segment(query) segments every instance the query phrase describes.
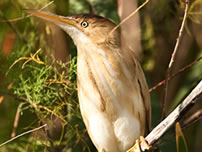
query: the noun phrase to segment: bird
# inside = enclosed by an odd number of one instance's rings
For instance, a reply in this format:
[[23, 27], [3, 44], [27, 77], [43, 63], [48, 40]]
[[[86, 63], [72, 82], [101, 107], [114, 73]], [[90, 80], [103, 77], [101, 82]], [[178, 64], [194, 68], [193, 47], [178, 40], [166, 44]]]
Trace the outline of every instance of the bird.
[[123, 50], [120, 39], [121, 33], [119, 29], [112, 31], [116, 25], [110, 20], [100, 16], [89, 14], [80, 14], [68, 16], [62, 16], [38, 10], [30, 9], [26, 9], [25, 11], [30, 14], [55, 24], [64, 30], [72, 39], [77, 48], [77, 80], [78, 96], [81, 114], [88, 133], [93, 143], [99, 152], [132, 152], [136, 146], [136, 143], [140, 136], [145, 136], [149, 131], [151, 127], [151, 109], [150, 96], [144, 73], [134, 51], [129, 48], [124, 47]]

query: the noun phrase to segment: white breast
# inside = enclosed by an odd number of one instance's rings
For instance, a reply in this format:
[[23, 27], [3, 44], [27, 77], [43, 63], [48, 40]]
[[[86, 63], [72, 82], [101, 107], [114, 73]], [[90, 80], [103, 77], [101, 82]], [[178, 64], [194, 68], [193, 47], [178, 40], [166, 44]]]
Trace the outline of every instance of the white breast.
[[[140, 123], [135, 116], [129, 113], [128, 106], [123, 105], [123, 103], [127, 104], [132, 103], [134, 99], [137, 100], [141, 100], [140, 95], [133, 93], [133, 90], [128, 90], [127, 86], [117, 79], [117, 73], [113, 69], [110, 63], [106, 57], [104, 52], [96, 48], [92, 49], [99, 55], [103, 56], [103, 62], [97, 60], [93, 54], [92, 50], [84, 49], [86, 47], [82, 45], [82, 49], [83, 50], [78, 50], [77, 75], [79, 81], [78, 88], [78, 93], [81, 113], [83, 117], [85, 125], [92, 140], [99, 152], [105, 151], [106, 152], [124, 152], [130, 148], [134, 144], [136, 139], [141, 135], [141, 129]], [[97, 87], [103, 89], [99, 91], [96, 91], [95, 82], [89, 79], [89, 72], [94, 76], [98, 78], [96, 85], [102, 85]], [[103, 98], [105, 103], [105, 109], [104, 112], [102, 108], [103, 102]], [[103, 68], [105, 68], [104, 70], [108, 71], [108, 76], [106, 79], [106, 73], [104, 73]], [[102, 98], [100, 94], [101, 92], [107, 96]], [[85, 42], [88, 41], [84, 36]], [[125, 93], [132, 92], [130, 95]], [[116, 85], [116, 89], [112, 88]], [[137, 106], [137, 111], [139, 111], [138, 108]], [[133, 86], [133, 84], [130, 85]]]

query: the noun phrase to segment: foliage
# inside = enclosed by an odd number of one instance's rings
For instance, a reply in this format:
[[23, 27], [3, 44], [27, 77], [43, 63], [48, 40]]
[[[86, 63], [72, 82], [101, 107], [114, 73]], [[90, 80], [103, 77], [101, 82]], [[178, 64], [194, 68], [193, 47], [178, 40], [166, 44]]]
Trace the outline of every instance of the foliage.
[[176, 132], [176, 138], [177, 152], [188, 152], [187, 144], [182, 131], [181, 128], [180, 124], [179, 123], [178, 121], [176, 124], [176, 130], [175, 128]]
[[[76, 90], [76, 57], [73, 57], [68, 64], [55, 61], [50, 64], [40, 64], [35, 61], [31, 61], [24, 66], [19, 75], [19, 77], [13, 84], [12, 90], [17, 97], [24, 102], [23, 107], [21, 113], [27, 109], [32, 111], [37, 117], [32, 123], [36, 124], [40, 122], [49, 124], [49, 127], [53, 125], [58, 119], [61, 120], [62, 129], [59, 133], [59, 137], [54, 143], [55, 146], [59, 145], [60, 150], [66, 147], [69, 149], [81, 151], [81, 146], [83, 150], [87, 149], [90, 150], [87, 142], [89, 141], [85, 138], [88, 138], [83, 124], [80, 115], [78, 102]], [[25, 151], [30, 150], [35, 151], [42, 150], [44, 146], [50, 147], [50, 143], [46, 143], [47, 139], [40, 140], [36, 140], [36, 136], [32, 137], [24, 137], [20, 138], [20, 145], [14, 144], [8, 146], [10, 150], [20, 151], [24, 151], [22, 147], [28, 147]], [[56, 64], [63, 69], [69, 66], [68, 70], [64, 70], [59, 73]], [[30, 145], [30, 141], [36, 142], [36, 144]], [[37, 61], [41, 61], [39, 57]], [[19, 63], [16, 63], [16, 67]], [[54, 122], [49, 122], [51, 120]]]

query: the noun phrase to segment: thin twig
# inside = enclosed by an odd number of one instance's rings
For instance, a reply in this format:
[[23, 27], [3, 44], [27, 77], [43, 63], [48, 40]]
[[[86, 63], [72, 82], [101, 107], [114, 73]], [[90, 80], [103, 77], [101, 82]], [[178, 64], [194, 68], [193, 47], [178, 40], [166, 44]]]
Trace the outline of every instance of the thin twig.
[[17, 111], [15, 117], [13, 128], [12, 135], [11, 133], [11, 138], [14, 138], [16, 135], [16, 129], [17, 129], [20, 116], [20, 114], [22, 106], [24, 103], [21, 102], [18, 106]]
[[[171, 113], [157, 126], [145, 137], [147, 138], [145, 138], [149, 145], [155, 144], [154, 143], [158, 140], [159, 140], [161, 136], [163, 136], [168, 129], [186, 112], [191, 108], [202, 95], [202, 79], [198, 84], [191, 92], [183, 101], [182, 103], [178, 105], [172, 113]], [[142, 151], [145, 151], [146, 148], [144, 144], [142, 143], [140, 144]], [[137, 152], [137, 149], [135, 149], [134, 152]]]
[[[33, 15], [27, 15], [24, 17], [20, 17], [12, 19], [4, 20], [0, 20], [0, 22], [15, 22], [29, 17]], [[43, 10], [44, 9], [53, 3], [55, 1], [52, 1], [50, 2], [38, 10]]]
[[167, 98], [168, 88], [168, 82], [171, 72], [173, 66], [175, 61], [176, 56], [179, 46], [180, 43], [182, 38], [182, 33], [184, 29], [185, 24], [187, 17], [188, 10], [189, 4], [189, 0], [185, 0], [184, 4], [185, 2], [185, 6], [184, 15], [182, 22], [179, 32], [178, 37], [176, 41], [175, 47], [170, 60], [167, 72], [166, 73], [165, 81], [164, 94], [164, 98], [162, 102], [161, 114], [160, 115], [160, 120], [162, 120], [164, 116], [165, 110], [165, 106]]
[[119, 28], [120, 26], [133, 16], [142, 8], [150, 1], [148, 0], [147, 0], [135, 10], [129, 15], [125, 18], [117, 25], [112, 29], [108, 35], [109, 35]]
[[42, 61], [41, 61], [38, 55], [38, 54], [41, 50], [40, 48], [39, 50], [36, 50], [38, 51], [33, 54], [34, 55], [30, 54], [30, 57], [22, 57], [15, 61], [9, 68], [10, 69], [17, 63], [22, 60], [27, 60], [23, 63], [22, 68], [23, 69], [26, 64], [31, 61], [37, 62], [39, 64], [46, 64]]
[[18, 135], [13, 138], [12, 138], [1, 144], [0, 143], [0, 147], [1, 147], [16, 139], [25, 135], [39, 130], [47, 126], [47, 124], [45, 124], [41, 126], [34, 129], [30, 130]]
[[193, 114], [187, 118], [184, 119], [186, 120], [183, 120], [181, 125], [183, 129], [184, 128], [185, 128], [189, 126], [202, 118], [202, 109], [200, 109]]
[[[202, 58], [202, 56], [200, 57], [199, 58], [195, 60], [191, 63], [180, 69], [175, 73], [168, 78], [168, 80], [170, 80], [175, 77], [179, 74], [183, 72], [194, 65], [195, 64], [199, 62]], [[151, 92], [155, 90], [162, 85], [165, 84], [165, 80], [160, 81], [158, 84], [157, 84], [151, 88], [150, 87], [149, 92]]]

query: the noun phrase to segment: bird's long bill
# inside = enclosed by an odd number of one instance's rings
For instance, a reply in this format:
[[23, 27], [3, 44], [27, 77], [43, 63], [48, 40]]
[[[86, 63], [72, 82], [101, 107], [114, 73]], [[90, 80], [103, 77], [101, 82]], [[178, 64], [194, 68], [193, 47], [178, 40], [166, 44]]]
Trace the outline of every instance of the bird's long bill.
[[75, 26], [75, 24], [74, 20], [70, 17], [65, 17], [57, 15], [52, 14], [45, 12], [37, 10], [29, 9], [25, 9], [26, 12], [32, 15], [39, 17], [43, 19], [54, 23], [60, 25], [70, 25]]

